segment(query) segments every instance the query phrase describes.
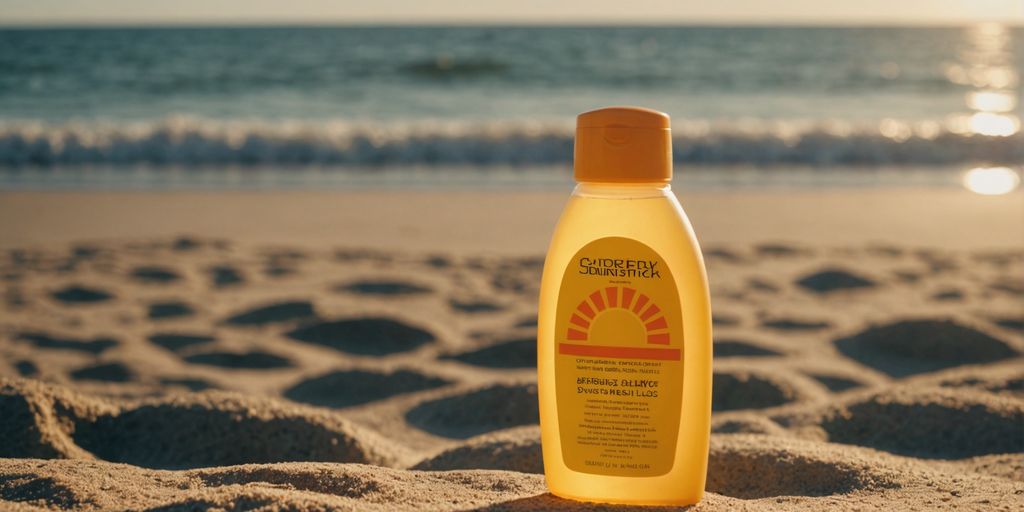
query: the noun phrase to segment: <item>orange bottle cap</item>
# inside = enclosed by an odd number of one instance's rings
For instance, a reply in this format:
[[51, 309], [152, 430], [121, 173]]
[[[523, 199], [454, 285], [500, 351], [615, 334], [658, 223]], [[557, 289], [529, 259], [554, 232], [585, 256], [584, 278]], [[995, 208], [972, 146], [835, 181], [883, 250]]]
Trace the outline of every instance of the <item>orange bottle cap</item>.
[[668, 182], [672, 177], [672, 146], [669, 116], [664, 113], [640, 107], [608, 107], [583, 113], [577, 117], [576, 135], [574, 153], [574, 172], [576, 181], [617, 183]]

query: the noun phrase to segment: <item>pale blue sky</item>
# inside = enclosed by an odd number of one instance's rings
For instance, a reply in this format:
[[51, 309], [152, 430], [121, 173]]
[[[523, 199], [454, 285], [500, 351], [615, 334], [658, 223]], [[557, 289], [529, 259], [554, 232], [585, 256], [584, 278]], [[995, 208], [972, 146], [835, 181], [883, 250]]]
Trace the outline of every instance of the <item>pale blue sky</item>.
[[1019, 25], [1024, 23], [1024, 0], [633, 0], [325, 0], [0, 0], [0, 25], [193, 24], [283, 24], [422, 23], [568, 24], [585, 23], [739, 24], [958, 24], [991, 20]]

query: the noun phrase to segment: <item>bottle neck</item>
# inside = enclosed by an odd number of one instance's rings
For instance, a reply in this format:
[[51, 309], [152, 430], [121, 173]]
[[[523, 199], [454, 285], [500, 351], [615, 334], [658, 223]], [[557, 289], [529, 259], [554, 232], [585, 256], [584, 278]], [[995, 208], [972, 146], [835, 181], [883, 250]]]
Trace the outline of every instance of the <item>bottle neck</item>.
[[637, 199], [663, 197], [671, 195], [671, 184], [664, 182], [620, 183], [588, 182], [578, 182], [573, 192], [573, 196], [582, 197], [612, 199]]

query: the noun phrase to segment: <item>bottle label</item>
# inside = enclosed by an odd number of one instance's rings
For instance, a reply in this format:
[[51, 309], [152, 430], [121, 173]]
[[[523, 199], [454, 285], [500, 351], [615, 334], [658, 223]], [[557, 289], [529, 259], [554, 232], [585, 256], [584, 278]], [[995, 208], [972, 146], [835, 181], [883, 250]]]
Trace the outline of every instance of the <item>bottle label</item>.
[[667, 474], [673, 466], [680, 420], [683, 380], [683, 330], [680, 300], [669, 266], [653, 249], [638, 241], [621, 237], [608, 237], [592, 241], [577, 252], [567, 268], [561, 282], [555, 325], [555, 372], [558, 421], [563, 458], [570, 470], [592, 474], [646, 477]]

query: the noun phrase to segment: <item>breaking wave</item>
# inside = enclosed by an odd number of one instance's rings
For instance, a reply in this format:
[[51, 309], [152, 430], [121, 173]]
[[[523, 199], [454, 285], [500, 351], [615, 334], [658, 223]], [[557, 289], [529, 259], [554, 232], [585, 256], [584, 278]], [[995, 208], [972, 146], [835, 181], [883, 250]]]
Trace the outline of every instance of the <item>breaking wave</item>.
[[[413, 165], [510, 166], [556, 165], [571, 163], [573, 138], [572, 126], [523, 122], [478, 123], [466, 122], [423, 122], [372, 124], [335, 121], [229, 121], [184, 117], [172, 117], [152, 122], [0, 122], [0, 167], [109, 166], [211, 166], [234, 165], [248, 166], [307, 165], [368, 167]], [[904, 123], [888, 120], [878, 124], [857, 126], [822, 123], [733, 122], [676, 121], [673, 130], [676, 162], [706, 165], [798, 165], [817, 166], [908, 165], [937, 165], [979, 162], [1004, 165], [1024, 164], [1024, 135], [1020, 132], [1002, 137], [965, 133], [946, 123]]]

